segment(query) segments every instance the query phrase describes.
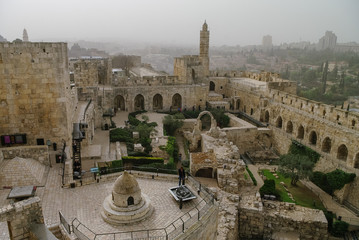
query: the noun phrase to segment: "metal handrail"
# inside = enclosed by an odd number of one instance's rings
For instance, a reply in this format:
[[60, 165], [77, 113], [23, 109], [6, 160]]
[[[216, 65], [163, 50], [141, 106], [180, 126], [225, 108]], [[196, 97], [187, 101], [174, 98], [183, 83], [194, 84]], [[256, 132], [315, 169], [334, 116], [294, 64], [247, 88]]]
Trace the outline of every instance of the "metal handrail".
[[[122, 232], [102, 233], [98, 234], [94, 232], [83, 224], [75, 217], [71, 223], [74, 234], [80, 239], [86, 239], [93, 240], [100, 239], [97, 237], [104, 236], [109, 236], [113, 235], [115, 240], [117, 234], [118, 235], [130, 234], [133, 240], [133, 233], [137, 233], [144, 232], [148, 237], [148, 239], [151, 239], [150, 232], [155, 231], [162, 231], [165, 235], [153, 237], [153, 239], [169, 239], [169, 235], [179, 229], [173, 223], [180, 221], [182, 222], [182, 227], [181, 232], [185, 232], [185, 223], [191, 219], [195, 219], [195, 221], [200, 221], [200, 214], [201, 210], [206, 209], [205, 213], [210, 209], [205, 207], [214, 204], [214, 197], [205, 186], [203, 186], [196, 180], [189, 175], [189, 181], [193, 181], [192, 185], [196, 184], [201, 187], [201, 192], [203, 195], [202, 200], [199, 202], [192, 208], [163, 228], [142, 230], [128, 231]], [[83, 233], [79, 228], [80, 226], [84, 227], [88, 231], [95, 237], [90, 238]], [[189, 213], [195, 209], [196, 209], [197, 213], [192, 215]], [[206, 204], [201, 207], [204, 202]], [[169, 230], [172, 226], [173, 230]]]

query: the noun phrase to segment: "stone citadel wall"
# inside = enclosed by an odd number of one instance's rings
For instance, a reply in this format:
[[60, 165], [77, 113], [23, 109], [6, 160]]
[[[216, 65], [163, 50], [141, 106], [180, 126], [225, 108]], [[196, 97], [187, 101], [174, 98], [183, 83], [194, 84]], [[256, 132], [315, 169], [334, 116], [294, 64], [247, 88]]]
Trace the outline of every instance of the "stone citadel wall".
[[68, 70], [67, 43], [27, 43], [0, 43], [0, 135], [8, 135], [22, 133], [27, 133], [27, 143], [31, 145], [36, 145], [36, 139], [50, 140], [59, 143], [62, 139], [69, 141], [72, 128], [70, 102], [71, 104], [70, 85]]

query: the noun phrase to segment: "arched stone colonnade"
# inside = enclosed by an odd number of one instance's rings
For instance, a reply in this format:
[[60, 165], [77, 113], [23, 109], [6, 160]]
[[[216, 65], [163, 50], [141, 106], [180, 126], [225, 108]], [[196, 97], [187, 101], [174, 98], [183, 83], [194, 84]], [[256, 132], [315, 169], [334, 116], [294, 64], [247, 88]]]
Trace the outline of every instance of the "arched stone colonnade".
[[327, 154], [338, 160], [346, 162], [346, 165], [354, 168], [359, 169], [359, 149], [357, 144], [345, 138], [345, 132], [343, 136], [335, 135], [336, 131], [326, 131], [326, 129], [331, 127], [323, 128], [317, 125], [311, 118], [306, 121], [300, 121], [300, 119], [288, 116], [284, 113], [275, 114], [274, 112], [267, 108], [263, 113], [264, 117], [263, 120], [272, 125], [275, 129], [280, 129], [290, 135], [290, 137], [311, 147], [316, 151]]

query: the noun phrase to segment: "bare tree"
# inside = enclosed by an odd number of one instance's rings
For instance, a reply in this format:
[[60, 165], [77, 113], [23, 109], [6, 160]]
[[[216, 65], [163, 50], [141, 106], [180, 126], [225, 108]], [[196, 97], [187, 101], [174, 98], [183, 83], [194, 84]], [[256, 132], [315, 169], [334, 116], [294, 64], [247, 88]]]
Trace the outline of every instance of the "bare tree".
[[120, 68], [124, 70], [126, 75], [126, 76], [130, 76], [129, 71], [130, 73], [131, 67], [132, 69], [135, 65], [135, 63], [133, 57], [134, 56], [124, 55], [117, 55], [112, 58], [112, 66], [115, 68]]

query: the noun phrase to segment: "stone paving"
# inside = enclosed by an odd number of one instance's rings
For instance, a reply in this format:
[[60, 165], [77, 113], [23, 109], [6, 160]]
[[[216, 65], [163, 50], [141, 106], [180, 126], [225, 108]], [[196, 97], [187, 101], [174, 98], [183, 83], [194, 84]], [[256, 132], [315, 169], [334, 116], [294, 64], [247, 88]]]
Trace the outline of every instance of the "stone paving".
[[[50, 226], [59, 223], [59, 210], [63, 213], [67, 220], [71, 221], [76, 218], [85, 225], [97, 233], [101, 233], [138, 230], [147, 229], [161, 228], [165, 227], [191, 209], [202, 200], [200, 197], [189, 202], [185, 202], [182, 209], [179, 209], [179, 205], [173, 198], [168, 189], [177, 185], [178, 181], [170, 181], [151, 179], [145, 179], [137, 178], [139, 184], [144, 194], [148, 195], [154, 208], [154, 211], [151, 217], [145, 221], [139, 223], [126, 226], [113, 226], [103, 221], [100, 215], [100, 211], [104, 199], [111, 193], [114, 182], [102, 182], [74, 188], [61, 188], [60, 164], [55, 164], [50, 170], [46, 186], [38, 188], [36, 195], [42, 199], [42, 206], [46, 226]], [[6, 198], [10, 190], [0, 190], [0, 204], [3, 205], [10, 203]], [[6, 223], [0, 223], [0, 240], [9, 239], [4, 234], [7, 230]], [[196, 189], [192, 190], [196, 195]]]

